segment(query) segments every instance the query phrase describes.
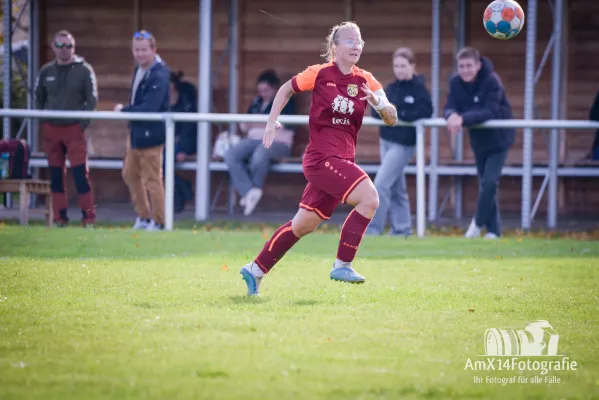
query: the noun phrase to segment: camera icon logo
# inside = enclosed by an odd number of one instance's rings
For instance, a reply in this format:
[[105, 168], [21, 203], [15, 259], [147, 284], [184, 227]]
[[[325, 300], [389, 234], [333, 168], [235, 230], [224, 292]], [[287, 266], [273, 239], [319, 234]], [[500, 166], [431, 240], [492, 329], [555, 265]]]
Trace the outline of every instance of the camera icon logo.
[[485, 355], [490, 356], [554, 356], [558, 355], [558, 348], [559, 336], [547, 320], [539, 320], [530, 323], [522, 330], [507, 330], [496, 328], [491, 328], [486, 330], [484, 336]]

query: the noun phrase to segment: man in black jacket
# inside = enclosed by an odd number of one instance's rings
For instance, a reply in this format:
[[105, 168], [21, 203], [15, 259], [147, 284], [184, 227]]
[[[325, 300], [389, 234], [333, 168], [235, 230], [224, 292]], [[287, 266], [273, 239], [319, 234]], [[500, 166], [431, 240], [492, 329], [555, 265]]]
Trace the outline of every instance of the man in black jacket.
[[[162, 159], [165, 142], [165, 124], [160, 121], [130, 121], [130, 134], [127, 144], [127, 150], [122, 173], [123, 178], [128, 186], [134, 207], [138, 216], [134, 228], [154, 231], [164, 229], [165, 215], [165, 196], [162, 175]], [[144, 30], [134, 34], [132, 50], [137, 64], [134, 73], [129, 105], [125, 106], [119, 104], [115, 107], [115, 111], [131, 112], [167, 112], [169, 107], [170, 72], [167, 66], [156, 53], [156, 42], [154, 36]], [[151, 214], [146, 191], [149, 192], [152, 210]]]
[[512, 119], [513, 115], [511, 107], [500, 79], [496, 73], [490, 60], [481, 56], [477, 50], [470, 48], [464, 48], [458, 52], [456, 59], [458, 74], [450, 79], [450, 89], [444, 111], [448, 129], [452, 133], [456, 133], [463, 128], [468, 128], [471, 147], [474, 153], [479, 181], [479, 192], [475, 217], [466, 233], [467, 238], [479, 237], [485, 226], [487, 230], [486, 238], [495, 239], [501, 235], [501, 228], [498, 203], [496, 194], [501, 173], [509, 148], [513, 145], [515, 137], [515, 129], [507, 128], [484, 129], [473, 127], [492, 119]]
[[[96, 217], [94, 198], [87, 165], [88, 157], [85, 130], [89, 124], [90, 120], [60, 119], [42, 120], [43, 144], [44, 150], [48, 157], [52, 197], [54, 220], [59, 227], [67, 226], [69, 220], [67, 215], [68, 203], [65, 186], [66, 172], [66, 157], [70, 161], [76, 190], [78, 194], [79, 206], [82, 212], [82, 226], [92, 227]], [[97, 82], [94, 70], [83, 58], [75, 54], [75, 39], [70, 32], [63, 30], [55, 34], [51, 46], [56, 58], [42, 67], [36, 80], [35, 91], [36, 108], [43, 110], [61, 110], [92, 111], [96, 109], [98, 98]]]

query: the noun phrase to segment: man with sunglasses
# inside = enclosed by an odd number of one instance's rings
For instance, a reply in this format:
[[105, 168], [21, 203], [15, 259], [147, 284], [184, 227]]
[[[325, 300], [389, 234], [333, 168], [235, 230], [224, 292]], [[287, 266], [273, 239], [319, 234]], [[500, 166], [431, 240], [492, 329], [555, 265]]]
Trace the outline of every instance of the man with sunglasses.
[[[129, 189], [133, 205], [138, 216], [133, 228], [154, 231], [164, 229], [165, 215], [165, 197], [162, 176], [162, 160], [166, 134], [164, 123], [159, 121], [130, 121], [130, 135], [127, 142], [127, 149], [122, 174], [123, 178]], [[154, 36], [146, 31], [141, 31], [134, 34], [132, 42], [132, 53], [137, 65], [134, 71], [129, 105], [117, 104], [114, 111], [131, 112], [165, 112], [169, 110], [170, 71], [164, 62], [156, 53], [156, 42]], [[147, 193], [149, 194], [152, 211], [151, 213]]]
[[[72, 168], [75, 186], [78, 194], [78, 203], [82, 213], [82, 226], [92, 227], [96, 216], [94, 200], [87, 164], [87, 143], [84, 130], [89, 126], [90, 120], [62, 119], [42, 120], [43, 148], [48, 157], [52, 196], [54, 220], [59, 227], [67, 226], [69, 220], [67, 214], [68, 202], [65, 188], [66, 170], [66, 157], [68, 156]], [[95, 111], [98, 99], [98, 93], [96, 77], [93, 68], [82, 57], [75, 55], [75, 39], [68, 31], [62, 30], [54, 36], [51, 46], [56, 58], [41, 68], [36, 81], [35, 89], [36, 109], [59, 110]]]

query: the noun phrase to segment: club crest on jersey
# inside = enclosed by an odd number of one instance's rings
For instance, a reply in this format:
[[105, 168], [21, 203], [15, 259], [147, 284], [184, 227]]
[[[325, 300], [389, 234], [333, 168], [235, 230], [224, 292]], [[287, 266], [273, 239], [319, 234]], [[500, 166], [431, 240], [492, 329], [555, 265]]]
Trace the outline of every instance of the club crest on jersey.
[[347, 87], [347, 91], [349, 96], [354, 97], [358, 94], [358, 88], [357, 84], [348, 84]]

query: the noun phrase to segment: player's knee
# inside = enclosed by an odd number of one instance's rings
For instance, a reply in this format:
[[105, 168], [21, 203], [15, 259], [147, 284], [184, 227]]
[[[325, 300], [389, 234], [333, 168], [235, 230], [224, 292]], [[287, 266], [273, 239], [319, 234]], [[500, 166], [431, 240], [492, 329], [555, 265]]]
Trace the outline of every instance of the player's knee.
[[311, 233], [316, 230], [322, 220], [316, 213], [304, 210], [300, 210], [300, 212], [296, 215], [292, 221], [292, 227], [293, 233], [298, 237], [302, 237]]
[[362, 200], [360, 203], [361, 207], [366, 209], [373, 213], [378, 209], [379, 205], [379, 197], [376, 190], [373, 186], [371, 189], [366, 191], [363, 196]]
[[78, 194], [83, 194], [87, 193], [91, 190], [88, 177], [87, 170], [85, 165], [79, 165], [73, 168], [73, 176], [76, 189]]
[[296, 236], [300, 238], [311, 233], [315, 230], [315, 228], [305, 224], [297, 224], [292, 227], [293, 232]]

